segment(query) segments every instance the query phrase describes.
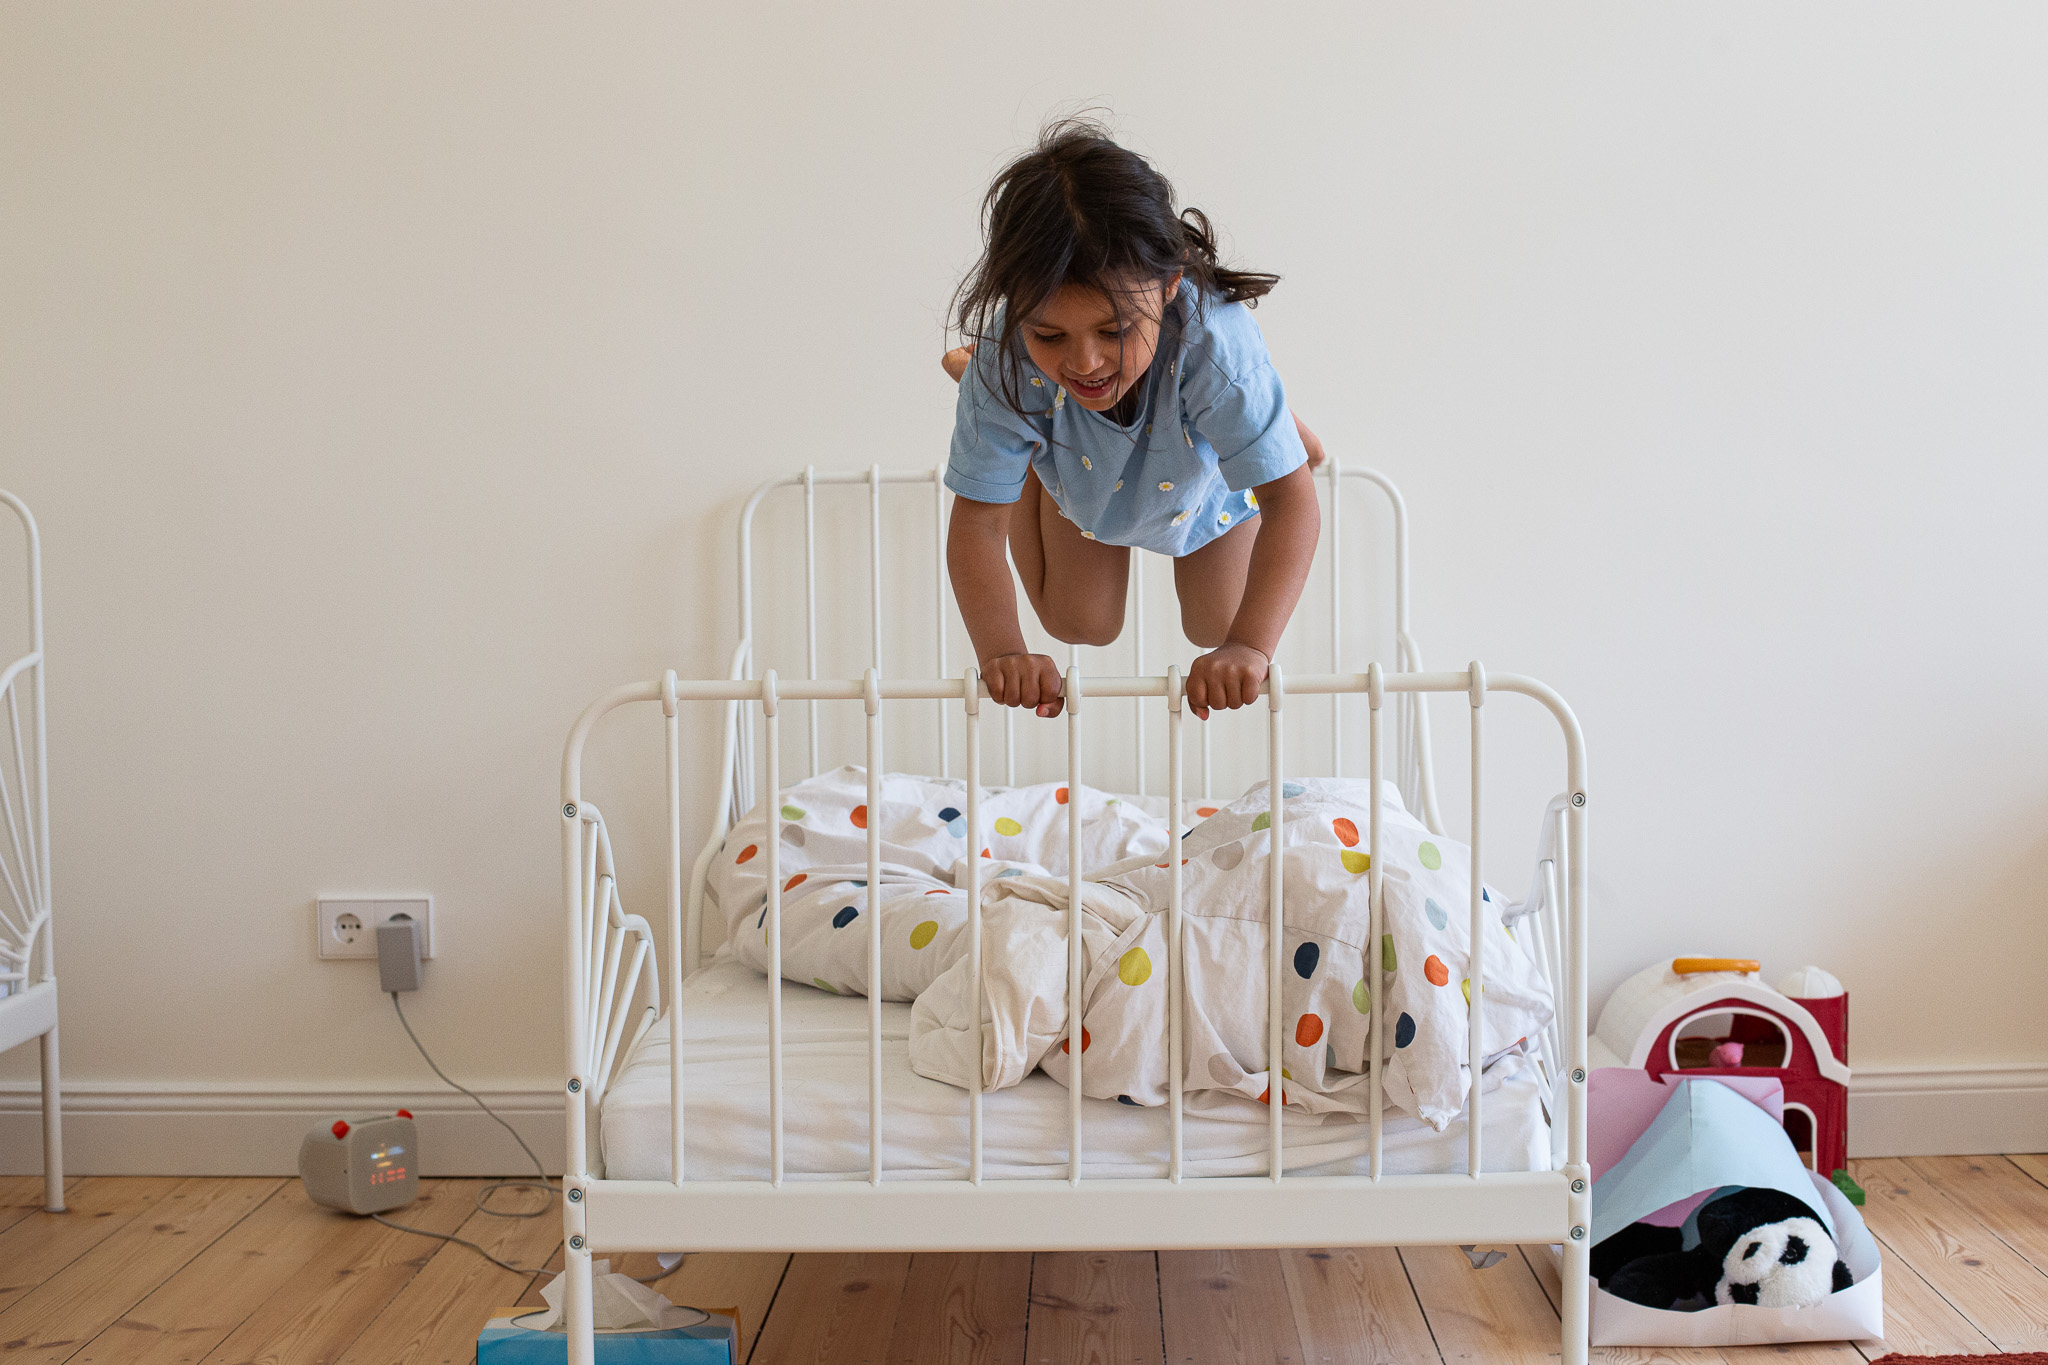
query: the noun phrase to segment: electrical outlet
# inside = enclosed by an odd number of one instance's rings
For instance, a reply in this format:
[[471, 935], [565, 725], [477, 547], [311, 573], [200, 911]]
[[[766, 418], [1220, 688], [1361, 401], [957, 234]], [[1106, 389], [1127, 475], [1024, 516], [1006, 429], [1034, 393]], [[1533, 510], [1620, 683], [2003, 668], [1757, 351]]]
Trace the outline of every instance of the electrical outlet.
[[392, 897], [323, 897], [317, 900], [315, 920], [317, 953], [321, 959], [378, 959], [376, 928], [386, 923], [407, 918], [418, 922], [422, 959], [434, 957], [433, 906], [432, 896], [396, 896]]

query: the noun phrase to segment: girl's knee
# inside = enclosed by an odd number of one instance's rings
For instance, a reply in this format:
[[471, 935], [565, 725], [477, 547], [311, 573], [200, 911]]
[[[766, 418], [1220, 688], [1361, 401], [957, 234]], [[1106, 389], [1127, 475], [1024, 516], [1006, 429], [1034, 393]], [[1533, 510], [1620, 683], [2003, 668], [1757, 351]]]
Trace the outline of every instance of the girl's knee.
[[1120, 635], [1123, 622], [1123, 609], [1120, 601], [1112, 608], [1092, 608], [1082, 604], [1062, 603], [1046, 603], [1040, 612], [1041, 623], [1050, 634], [1063, 643], [1094, 646], [1113, 644]]

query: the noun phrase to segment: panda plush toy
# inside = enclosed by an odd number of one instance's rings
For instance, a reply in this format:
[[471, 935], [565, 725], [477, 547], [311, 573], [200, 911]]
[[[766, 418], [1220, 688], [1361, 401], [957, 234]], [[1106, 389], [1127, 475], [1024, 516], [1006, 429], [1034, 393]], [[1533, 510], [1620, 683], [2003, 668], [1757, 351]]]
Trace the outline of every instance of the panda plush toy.
[[1684, 1229], [1636, 1222], [1599, 1243], [1592, 1251], [1592, 1271], [1602, 1288], [1618, 1297], [1655, 1309], [1685, 1311], [1737, 1303], [1776, 1308], [1810, 1307], [1853, 1283], [1848, 1267], [1838, 1257], [1834, 1241], [1809, 1205], [1779, 1190], [1741, 1186], [1719, 1192], [1699, 1208], [1691, 1221], [1698, 1239], [1689, 1249]]

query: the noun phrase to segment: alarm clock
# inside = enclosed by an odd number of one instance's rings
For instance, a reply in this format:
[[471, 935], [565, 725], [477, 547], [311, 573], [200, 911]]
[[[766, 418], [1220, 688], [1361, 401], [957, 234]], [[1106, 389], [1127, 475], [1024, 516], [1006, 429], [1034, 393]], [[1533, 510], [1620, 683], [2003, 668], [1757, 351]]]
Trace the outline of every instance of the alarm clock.
[[400, 1110], [395, 1115], [337, 1119], [306, 1134], [299, 1153], [299, 1174], [309, 1199], [316, 1204], [366, 1215], [402, 1207], [417, 1198], [417, 1127], [408, 1111]]

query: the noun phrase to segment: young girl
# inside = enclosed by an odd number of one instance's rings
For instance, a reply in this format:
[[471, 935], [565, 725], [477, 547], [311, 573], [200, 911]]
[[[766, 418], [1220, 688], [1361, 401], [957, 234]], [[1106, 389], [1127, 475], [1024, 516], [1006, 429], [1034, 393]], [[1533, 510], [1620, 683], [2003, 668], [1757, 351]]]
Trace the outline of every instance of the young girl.
[[1005, 547], [1045, 630], [1067, 643], [1108, 644], [1121, 632], [1131, 548], [1173, 556], [1184, 634], [1206, 650], [1187, 673], [1186, 701], [1197, 716], [1254, 702], [1310, 566], [1321, 522], [1310, 470], [1323, 459], [1319, 441], [1294, 418], [1249, 308], [1279, 277], [1219, 267], [1210, 223], [1198, 209], [1175, 212], [1170, 184], [1143, 158], [1115, 144], [1099, 126], [1072, 120], [1056, 124], [997, 177], [984, 199], [985, 251], [957, 292], [954, 321], [971, 343], [947, 354], [945, 368], [961, 383], [946, 483], [957, 495], [947, 543], [951, 580], [992, 698], [1054, 717], [1063, 709], [1061, 669], [1025, 649]]

